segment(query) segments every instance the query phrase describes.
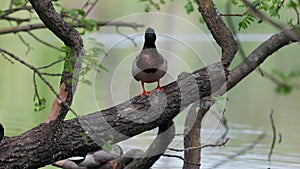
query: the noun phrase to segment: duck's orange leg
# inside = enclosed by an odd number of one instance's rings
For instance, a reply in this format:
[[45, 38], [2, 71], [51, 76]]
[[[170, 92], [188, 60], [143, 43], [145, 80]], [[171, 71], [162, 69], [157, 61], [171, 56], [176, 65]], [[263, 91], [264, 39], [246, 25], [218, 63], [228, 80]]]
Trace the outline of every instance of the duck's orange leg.
[[160, 85], [160, 81], [158, 79], [157, 84], [156, 92], [157, 91], [164, 91], [164, 90]]
[[149, 96], [150, 94], [150, 92], [148, 92], [145, 90], [144, 83], [142, 80], [141, 83], [143, 91], [140, 95], [141, 96]]

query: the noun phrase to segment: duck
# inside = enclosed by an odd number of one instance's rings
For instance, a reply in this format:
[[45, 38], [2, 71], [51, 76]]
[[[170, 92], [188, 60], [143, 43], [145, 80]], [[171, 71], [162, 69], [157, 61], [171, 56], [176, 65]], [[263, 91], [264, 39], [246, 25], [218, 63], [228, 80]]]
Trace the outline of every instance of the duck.
[[4, 128], [2, 124], [0, 122], [0, 141], [3, 139], [4, 135]]
[[140, 80], [142, 87], [143, 92], [142, 90], [141, 96], [149, 96], [150, 92], [146, 91], [144, 85], [144, 83], [150, 83], [157, 82], [157, 86], [156, 91], [161, 91], [165, 90], [160, 86], [160, 79], [166, 74], [167, 70], [167, 61], [157, 50], [155, 43], [156, 39], [156, 35], [154, 29], [150, 27], [148, 27], [145, 31], [144, 40], [144, 44], [142, 49], [133, 62], [132, 69], [132, 74], [135, 80], [139, 82]]

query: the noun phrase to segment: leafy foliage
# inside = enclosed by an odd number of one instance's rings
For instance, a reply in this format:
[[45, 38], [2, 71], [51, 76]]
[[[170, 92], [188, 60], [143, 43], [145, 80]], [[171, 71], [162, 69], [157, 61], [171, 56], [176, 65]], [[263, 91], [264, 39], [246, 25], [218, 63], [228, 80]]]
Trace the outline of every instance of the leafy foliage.
[[298, 88], [298, 86], [299, 84], [294, 82], [294, 80], [298, 79], [300, 76], [300, 70], [295, 70], [291, 71], [288, 73], [284, 73], [280, 70], [274, 69], [272, 72], [274, 76], [276, 76], [282, 83], [283, 84], [278, 84], [275, 89], [276, 93], [281, 94], [282, 94], [286, 95], [291, 93], [293, 89]]
[[86, 145], [90, 146], [91, 145], [88, 141], [88, 135], [84, 132], [82, 133], [81, 134], [81, 135]]
[[26, 5], [27, 2], [28, 4], [28, 0], [14, 0], [13, 3], [14, 6], [22, 6]]
[[112, 135], [110, 135], [110, 140], [105, 143], [102, 147], [102, 149], [109, 152], [109, 151], [113, 150], [114, 147], [112, 143], [114, 139], [114, 136]]
[[190, 0], [188, 0], [187, 4], [183, 7], [186, 9], [187, 14], [189, 14], [193, 12], [194, 12], [194, 6], [192, 1]]
[[215, 96], [212, 98], [216, 105], [217, 109], [217, 110], [220, 114], [224, 114], [226, 112], [226, 108], [224, 103], [227, 101], [228, 101], [228, 97], [224, 95], [220, 96]]
[[[265, 13], [270, 17], [275, 17], [273, 18], [279, 19], [280, 17], [280, 13], [284, 8], [286, 3], [288, 4], [287, 7], [295, 9], [300, 6], [299, 2], [294, 2], [294, 0], [287, 1], [279, 0], [254, 0], [252, 3], [252, 5], [256, 7], [256, 9]], [[238, 24], [238, 28], [239, 30], [244, 29], [246, 29], [255, 21], [256, 17], [250, 13], [252, 12], [250, 11], [243, 15], [242, 19]], [[247, 11], [247, 6], [242, 3], [241, 1], [233, 0], [232, 0], [232, 4], [243, 10]], [[259, 24], [263, 22], [263, 21], [264, 20], [258, 19], [257, 23], [259, 23]], [[294, 20], [292, 19], [291, 19], [290, 22]]]
[[254, 16], [250, 14], [246, 14], [244, 18], [238, 23], [238, 30], [245, 29], [247, 29], [249, 25], [251, 25], [252, 22], [254, 22]]
[[100, 70], [108, 71], [108, 69], [102, 65], [99, 59], [99, 56], [102, 54], [106, 54], [103, 48], [103, 44], [95, 41], [94, 39], [90, 39], [95, 42], [92, 43], [95, 45], [86, 51], [86, 55], [82, 57], [83, 61], [83, 66], [80, 72], [80, 82], [84, 84], [91, 85], [91, 83], [86, 77], [86, 76], [91, 70], [95, 70], [98, 72], [102, 71]]
[[[154, 9], [159, 10], [161, 9], [161, 5], [162, 5], [166, 4], [166, 0], [139, 0], [140, 3], [144, 3], [145, 5], [144, 11], [147, 12], [149, 12]], [[168, 1], [172, 1], [174, 0], [170, 0]]]
[[44, 110], [46, 107], [46, 99], [44, 97], [40, 99], [36, 97], [35, 96], [33, 102], [34, 100], [34, 111], [37, 112]]

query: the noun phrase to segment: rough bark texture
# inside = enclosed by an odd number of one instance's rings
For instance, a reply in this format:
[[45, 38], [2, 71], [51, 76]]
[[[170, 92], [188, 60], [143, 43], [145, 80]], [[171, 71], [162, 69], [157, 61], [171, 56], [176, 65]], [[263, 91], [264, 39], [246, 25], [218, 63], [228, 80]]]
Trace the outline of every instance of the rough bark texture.
[[[230, 73], [228, 77], [228, 82], [227, 80], [226, 85], [222, 86], [222, 88], [213, 95], [219, 95], [224, 93], [229, 90], [233, 87], [250, 73], [254, 70], [262, 63], [271, 55], [283, 47], [292, 43], [297, 42], [294, 37], [290, 36], [291, 32], [296, 33], [296, 31], [292, 30], [285, 30], [281, 32], [276, 34], [275, 34], [255, 49], [247, 58], [243, 60], [243, 62], [234, 68]], [[299, 27], [294, 29], [296, 30], [300, 28]], [[299, 31], [297, 34], [299, 35]]]
[[50, 111], [50, 112], [56, 114], [59, 116], [54, 117], [52, 113], [45, 121], [48, 122], [54, 120], [58, 117], [58, 120], [63, 120], [68, 112], [69, 108], [60, 102], [64, 101], [69, 107], [71, 105], [75, 91], [77, 86], [78, 76], [81, 68], [82, 62], [81, 56], [84, 56], [84, 51], [83, 42], [78, 31], [73, 27], [69, 24], [63, 20], [55, 10], [50, 0], [29, 0], [32, 6], [40, 18], [48, 29], [54, 33], [57, 37], [63, 41], [66, 46], [71, 50], [66, 52], [66, 60], [64, 66], [63, 74], [67, 75], [69, 76], [63, 76], [60, 83], [61, 86], [64, 85], [65, 97], [64, 98], [60, 97], [55, 99], [53, 105], [60, 105]]
[[[171, 120], [182, 110], [190, 104], [202, 97], [210, 95], [214, 91], [218, 89], [225, 81], [222, 64], [218, 63], [197, 71], [192, 74], [186, 73], [180, 74], [178, 80], [164, 87], [165, 92], [154, 92], [148, 97], [143, 97], [137, 96], [128, 101], [114, 107], [84, 116], [79, 119], [76, 118], [59, 123], [55, 121], [48, 124], [43, 124], [19, 136], [4, 139], [0, 144], [0, 168], [37, 168], [68, 157], [76, 155], [82, 155], [92, 150], [98, 149], [103, 144], [109, 142], [116, 143], [156, 127], [162, 125]], [[81, 136], [84, 132], [89, 133], [88, 141]], [[85, 141], [89, 142], [89, 145], [85, 144]]]
[[224, 68], [228, 68], [237, 51], [238, 51], [238, 45], [234, 38], [233, 34], [225, 24], [220, 16], [216, 7], [212, 0], [198, 0], [199, 11], [202, 15], [204, 20], [205, 21], [208, 28], [212, 34], [214, 38], [222, 50], [222, 61]]
[[146, 169], [151, 168], [151, 167], [161, 156], [166, 150], [173, 139], [175, 135], [175, 126], [174, 126], [172, 121], [169, 121], [159, 126], [159, 130], [157, 136], [149, 147], [148, 149], [141, 157], [134, 160], [128, 165], [124, 168], [127, 169]]
[[[194, 104], [190, 110], [186, 118], [184, 136], [184, 148], [186, 149], [192, 147], [200, 147], [201, 145], [201, 125], [202, 119], [206, 113], [209, 109], [212, 103], [211, 101], [205, 99], [201, 99], [200, 102]], [[184, 157], [185, 161], [183, 167], [183, 169], [199, 169], [200, 167], [201, 153], [201, 149], [195, 149], [193, 150], [188, 150], [184, 151]]]

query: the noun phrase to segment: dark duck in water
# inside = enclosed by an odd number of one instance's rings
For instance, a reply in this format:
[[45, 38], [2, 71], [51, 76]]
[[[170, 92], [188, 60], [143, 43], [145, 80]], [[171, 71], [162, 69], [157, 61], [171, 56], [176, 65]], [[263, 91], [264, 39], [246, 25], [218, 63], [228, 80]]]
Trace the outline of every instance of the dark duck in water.
[[167, 70], [167, 62], [165, 58], [157, 51], [155, 44], [156, 39], [156, 35], [153, 29], [149, 27], [149, 28], [146, 29], [145, 34], [145, 40], [144, 45], [141, 52], [140, 52], [136, 58], [133, 63], [132, 70], [132, 74], [136, 81], [141, 81], [141, 83], [143, 91], [141, 95], [142, 96], [144, 95], [149, 96], [150, 93], [146, 91], [144, 87], [144, 83], [150, 83], [157, 82], [157, 86], [156, 90], [161, 91], [164, 89], [160, 86], [160, 84], [159, 80], [164, 76]]

